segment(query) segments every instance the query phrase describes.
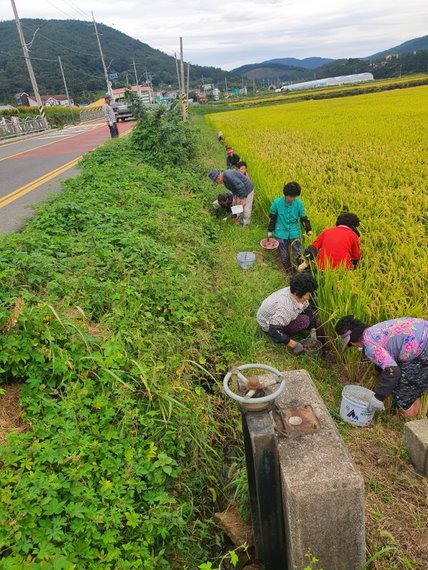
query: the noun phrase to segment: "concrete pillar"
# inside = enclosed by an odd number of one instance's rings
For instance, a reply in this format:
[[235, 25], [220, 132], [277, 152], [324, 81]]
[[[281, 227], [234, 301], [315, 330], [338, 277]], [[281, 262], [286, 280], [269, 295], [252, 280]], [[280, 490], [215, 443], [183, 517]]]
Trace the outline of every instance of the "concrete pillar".
[[284, 513], [288, 546], [289, 570], [300, 570], [309, 564], [305, 554], [310, 553], [319, 559], [319, 567], [331, 570], [361, 570], [365, 560], [364, 486], [363, 480], [343, 442], [309, 374], [304, 370], [285, 372], [286, 384], [285, 391], [276, 401], [277, 410], [274, 414], [279, 431], [278, 442], [283, 495]]
[[404, 427], [404, 443], [409, 453], [410, 459], [417, 471], [422, 475], [428, 476], [428, 419], [421, 419], [407, 422]]

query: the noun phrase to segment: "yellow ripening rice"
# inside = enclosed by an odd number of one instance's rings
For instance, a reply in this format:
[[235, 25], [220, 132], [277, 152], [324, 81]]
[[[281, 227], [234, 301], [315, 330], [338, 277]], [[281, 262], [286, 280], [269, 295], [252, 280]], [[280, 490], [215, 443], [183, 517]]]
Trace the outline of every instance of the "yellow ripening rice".
[[248, 164], [249, 173], [255, 184], [257, 205], [266, 222], [271, 201], [282, 194], [284, 182], [296, 180], [302, 185], [302, 197], [316, 234], [334, 223], [338, 214], [345, 209], [357, 213], [361, 220], [361, 242], [363, 258], [357, 271], [343, 271], [325, 275], [320, 297], [324, 319], [350, 313], [371, 323], [384, 319], [407, 315], [427, 317], [428, 264], [427, 229], [428, 202], [427, 179], [428, 86], [336, 99], [302, 102], [285, 105], [248, 109], [208, 115], [207, 119], [217, 131], [222, 131], [227, 141]]

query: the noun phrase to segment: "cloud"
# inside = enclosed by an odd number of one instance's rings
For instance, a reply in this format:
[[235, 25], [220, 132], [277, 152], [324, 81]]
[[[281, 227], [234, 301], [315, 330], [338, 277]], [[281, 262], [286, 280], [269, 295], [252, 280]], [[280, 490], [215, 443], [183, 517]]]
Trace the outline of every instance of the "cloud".
[[[140, 0], [126, 0], [110, 3], [100, 0], [91, 0], [90, 7], [95, 13], [96, 19], [169, 54], [179, 51], [179, 35], [184, 39], [185, 59], [201, 65], [213, 65], [229, 69], [241, 65], [279, 57], [295, 57], [320, 56], [337, 58], [364, 56], [393, 46], [426, 33], [427, 13], [426, 0], [409, 0], [404, 4], [395, 0], [330, 0], [246, 0], [218, 0], [214, 3], [203, 0]], [[84, 0], [39, 0], [38, 4], [30, 0], [19, 0], [18, 9], [21, 17], [66, 18], [63, 12], [76, 19], [92, 19]], [[4, 2], [0, 5], [0, 19], [11, 19], [13, 15], [10, 5]]]

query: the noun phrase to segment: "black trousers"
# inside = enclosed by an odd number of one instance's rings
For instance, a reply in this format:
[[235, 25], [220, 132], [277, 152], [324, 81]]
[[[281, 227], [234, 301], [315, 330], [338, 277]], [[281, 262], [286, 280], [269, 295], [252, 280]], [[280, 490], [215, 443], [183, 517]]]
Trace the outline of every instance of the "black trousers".
[[111, 127], [109, 124], [110, 135], [111, 133], [111, 138], [119, 137], [117, 136], [119, 135], [118, 128], [116, 121]]
[[401, 363], [399, 367], [401, 371], [401, 377], [393, 392], [393, 399], [396, 407], [406, 410], [421, 396], [428, 390], [428, 344], [424, 349], [421, 354], [409, 362]]

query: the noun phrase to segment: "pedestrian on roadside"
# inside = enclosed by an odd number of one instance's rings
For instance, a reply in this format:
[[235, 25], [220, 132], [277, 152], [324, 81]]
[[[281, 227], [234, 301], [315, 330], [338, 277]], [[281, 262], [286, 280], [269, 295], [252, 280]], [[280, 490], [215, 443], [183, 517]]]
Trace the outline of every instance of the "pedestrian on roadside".
[[375, 392], [369, 400], [369, 406], [373, 411], [384, 411], [384, 400], [391, 395], [393, 400], [393, 407], [397, 412], [397, 417], [404, 416], [414, 416], [418, 414], [420, 409], [420, 398], [428, 389], [428, 321], [424, 319], [407, 317], [392, 319], [370, 326], [348, 314], [339, 320], [335, 327], [336, 333], [342, 336], [342, 351], [346, 350], [350, 346], [357, 347], [375, 366], [380, 372], [376, 381]]
[[274, 342], [284, 344], [296, 355], [304, 352], [304, 347], [300, 342], [293, 340], [292, 336], [307, 330], [316, 329], [317, 339], [322, 343], [324, 354], [326, 346], [326, 336], [320, 321], [316, 316], [315, 305], [309, 301], [317, 288], [317, 283], [309, 273], [303, 273], [292, 276], [289, 286], [274, 292], [263, 301], [257, 313], [257, 321], [262, 329]]
[[359, 239], [360, 235], [357, 229], [360, 224], [360, 220], [355, 213], [346, 212], [339, 215], [336, 222], [336, 227], [323, 230], [317, 238], [304, 252], [304, 257], [308, 260], [316, 259], [316, 264], [319, 269], [324, 270], [327, 268], [334, 269], [341, 267], [345, 267], [352, 270], [356, 267], [361, 255]]
[[226, 150], [227, 157], [226, 162], [226, 167], [227, 169], [231, 169], [235, 168], [240, 159], [239, 155], [235, 153], [234, 152], [232, 147], [227, 147]]
[[309, 237], [312, 233], [310, 221], [306, 215], [303, 203], [298, 197], [301, 193], [301, 187], [297, 182], [293, 181], [284, 185], [283, 192], [284, 195], [274, 200], [270, 209], [270, 219], [268, 227], [268, 238], [275, 236], [279, 243], [278, 251], [284, 268], [289, 273], [293, 268], [291, 256], [291, 250], [295, 258], [297, 266], [302, 262], [301, 256], [302, 250], [300, 238], [301, 233], [299, 220]]
[[236, 198], [236, 205], [242, 205], [244, 211], [238, 217], [238, 221], [243, 225], [248, 225], [250, 221], [254, 196], [254, 186], [250, 179], [237, 170], [226, 170], [222, 171], [218, 170], [213, 170], [209, 172], [209, 178], [216, 184], [223, 184]]
[[116, 117], [113, 109], [111, 105], [112, 103], [112, 98], [109, 94], [105, 94], [105, 102], [102, 107], [104, 114], [106, 120], [109, 127], [110, 133], [112, 138], [118, 137], [119, 134], [118, 129]]

